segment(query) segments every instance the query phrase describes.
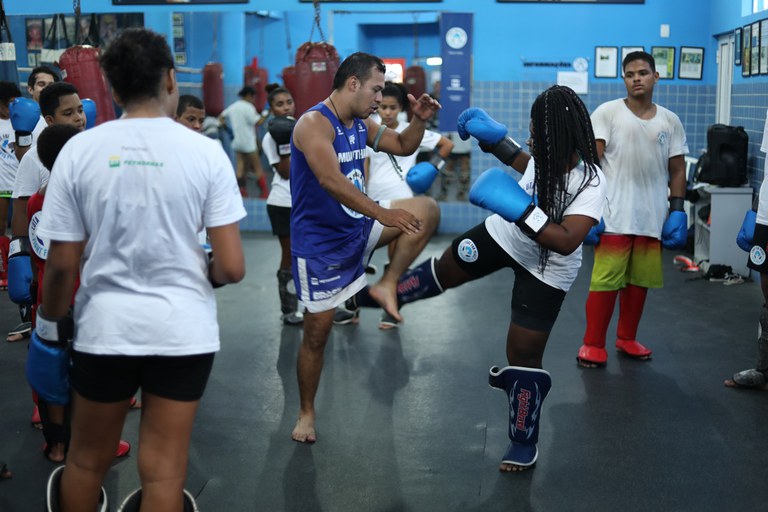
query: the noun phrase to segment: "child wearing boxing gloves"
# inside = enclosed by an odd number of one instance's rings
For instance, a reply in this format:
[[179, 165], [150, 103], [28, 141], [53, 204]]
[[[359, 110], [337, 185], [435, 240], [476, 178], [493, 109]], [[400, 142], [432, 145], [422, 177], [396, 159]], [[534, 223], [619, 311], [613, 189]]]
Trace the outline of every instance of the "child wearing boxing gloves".
[[[470, 190], [469, 201], [494, 212], [487, 220], [454, 239], [439, 259], [431, 258], [405, 273], [398, 284], [398, 301], [400, 305], [435, 296], [447, 289], [484, 277], [506, 267], [512, 268], [515, 274], [511, 305], [511, 318], [506, 339], [507, 366], [490, 368], [489, 383], [507, 394], [509, 405], [509, 445], [500, 464], [500, 471], [519, 471], [532, 467], [539, 453], [536, 446], [542, 404], [551, 386], [550, 374], [542, 368], [543, 353], [563, 301], [581, 266], [581, 245], [589, 232], [600, 220], [605, 200], [605, 179], [597, 164], [597, 152], [589, 115], [582, 101], [569, 87], [553, 86], [541, 93], [531, 107], [529, 155], [507, 133], [507, 128], [479, 108], [469, 108], [458, 118], [458, 132], [465, 141], [471, 135], [479, 141], [482, 149], [522, 174], [519, 182], [500, 168], [491, 168], [482, 174]], [[373, 305], [363, 290], [356, 298], [360, 306]]]
[[291, 254], [290, 220], [292, 204], [290, 182], [291, 138], [296, 121], [294, 117], [295, 105], [291, 92], [277, 84], [269, 84], [266, 88], [268, 95], [267, 100], [271, 114], [266, 132], [262, 140], [262, 147], [265, 157], [274, 170], [270, 192], [266, 202], [267, 211], [274, 235], [278, 238], [281, 249], [280, 263], [277, 272], [278, 290], [281, 309], [281, 320], [286, 325], [298, 325], [303, 323], [303, 314], [299, 309], [299, 301], [293, 281]]

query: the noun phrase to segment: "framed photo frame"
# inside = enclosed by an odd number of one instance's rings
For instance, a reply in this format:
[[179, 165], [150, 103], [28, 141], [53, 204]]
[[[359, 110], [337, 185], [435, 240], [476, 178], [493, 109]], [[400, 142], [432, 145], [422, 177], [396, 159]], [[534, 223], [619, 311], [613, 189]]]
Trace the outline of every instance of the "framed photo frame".
[[595, 49], [595, 53], [594, 74], [595, 78], [618, 78], [618, 47], [598, 46]]
[[683, 79], [701, 80], [703, 75], [704, 49], [703, 47], [686, 47], [684, 46], [680, 48], [680, 62], [678, 72], [678, 78]]
[[26, 42], [26, 50], [41, 50], [43, 45], [44, 32], [43, 19], [41, 18], [26, 18], [25, 22]]
[[754, 76], [760, 74], [759, 60], [760, 62], [760, 21], [752, 23], [751, 28], [751, 55], [750, 59], [751, 63], [750, 70], [750, 76]]
[[741, 61], [742, 65], [742, 76], [745, 77], [750, 75], [751, 55], [751, 25], [745, 25], [742, 29], [743, 33], [742, 38], [742, 57]]
[[637, 51], [644, 51], [644, 46], [622, 46], [621, 49], [621, 59], [618, 63], [619, 68], [621, 68], [621, 74], [622, 79], [624, 75], [623, 70], [623, 62], [626, 56], [631, 53]]
[[734, 30], [734, 65], [737, 66], [741, 65], [742, 55], [742, 29], [739, 27]]
[[768, 19], [760, 20], [759, 65], [759, 74], [764, 75], [768, 74]]
[[675, 47], [661, 47], [655, 46], [651, 48], [651, 54], [654, 58], [656, 65], [656, 70], [659, 74], [660, 79], [674, 79], [675, 59]]

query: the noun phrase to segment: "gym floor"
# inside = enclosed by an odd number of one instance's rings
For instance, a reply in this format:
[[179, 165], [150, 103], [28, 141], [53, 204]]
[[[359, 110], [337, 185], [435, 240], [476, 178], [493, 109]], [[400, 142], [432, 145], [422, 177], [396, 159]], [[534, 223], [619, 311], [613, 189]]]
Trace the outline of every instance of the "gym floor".
[[[584, 331], [584, 308], [593, 251], [586, 247], [583, 267], [566, 300], [551, 336], [544, 363], [554, 384], [543, 408], [537, 467], [520, 474], [502, 474], [496, 469], [507, 444], [507, 405], [504, 395], [487, 385], [488, 368], [505, 364], [504, 347], [513, 274], [508, 270], [403, 309], [406, 322], [392, 332], [377, 329], [379, 311], [363, 310], [359, 325], [335, 326], [326, 350], [325, 367], [318, 394], [318, 442], [312, 446], [295, 443], [289, 437], [299, 409], [295, 365], [302, 330], [281, 324], [275, 275], [279, 256], [277, 241], [267, 234], [245, 234], [248, 273], [243, 283], [217, 290], [222, 343], [194, 428], [187, 484], [202, 511], [414, 512], [431, 511], [689, 511], [764, 510], [768, 499], [766, 452], [768, 428], [764, 409], [768, 393], [723, 388], [722, 379], [754, 364], [758, 315], [762, 299], [757, 282], [726, 286], [675, 270], [671, 252], [664, 252], [666, 288], [651, 291], [638, 338], [655, 351], [651, 362], [632, 361], [611, 351], [605, 369], [579, 369], [574, 359]], [[6, 461], [15, 476], [0, 482], [0, 511], [7, 512], [43, 511], [46, 480], [54, 466], [41, 455], [42, 434], [29, 425], [32, 406], [24, 375], [26, 343], [1, 343], [0, 350], [0, 460]], [[130, 412], [123, 436], [134, 445], [131, 455], [115, 463], [104, 484], [113, 508], [138, 484], [136, 465], [137, 429], [141, 412]], [[5, 332], [19, 320], [14, 306], [4, 298], [0, 302], [0, 332]], [[418, 258], [441, 254], [452, 238], [439, 235]], [[381, 250], [373, 258], [380, 269], [387, 255]]]

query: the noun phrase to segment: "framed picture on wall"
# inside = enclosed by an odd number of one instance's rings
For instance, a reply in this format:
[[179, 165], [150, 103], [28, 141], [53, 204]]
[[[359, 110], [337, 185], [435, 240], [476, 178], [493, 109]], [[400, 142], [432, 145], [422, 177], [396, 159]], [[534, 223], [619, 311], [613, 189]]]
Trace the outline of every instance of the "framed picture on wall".
[[768, 74], [768, 19], [760, 20], [760, 38], [759, 61], [759, 73], [762, 75]]
[[703, 73], [703, 62], [704, 48], [700, 47], [681, 47], [680, 52], [680, 63], [678, 73], [678, 77], [681, 79], [688, 79], [701, 80]]
[[41, 50], [43, 43], [43, 18], [26, 18], [26, 46], [27, 50]]
[[599, 46], [595, 48], [594, 78], [617, 78], [618, 74], [618, 47], [613, 47]]
[[760, 71], [759, 60], [760, 62], [760, 22], [753, 22], [751, 28], [751, 51], [750, 62], [751, 60], [750, 73], [751, 76], [758, 75]]
[[623, 78], [624, 75], [623, 70], [623, 62], [626, 56], [631, 53], [637, 51], [644, 51], [644, 46], [625, 46], [621, 48], [621, 59], [618, 64], [621, 69], [621, 77]]
[[751, 41], [751, 25], [746, 25], [743, 27], [742, 44], [742, 57], [741, 61], [742, 65], [742, 76], [750, 76], [750, 65], [751, 51], [750, 47]]
[[742, 28], [736, 28], [734, 32], [734, 65], [741, 65], [742, 53]]
[[655, 47], [651, 47], [651, 54], [654, 58], [656, 66], [656, 70], [659, 74], [660, 79], [674, 79], [675, 57], [675, 47]]

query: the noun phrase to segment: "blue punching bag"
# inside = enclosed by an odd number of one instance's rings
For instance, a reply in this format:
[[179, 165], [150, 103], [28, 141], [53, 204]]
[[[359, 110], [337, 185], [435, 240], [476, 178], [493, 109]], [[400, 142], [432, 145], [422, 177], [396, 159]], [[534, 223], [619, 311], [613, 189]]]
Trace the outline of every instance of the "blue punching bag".
[[2, 3], [0, 1], [0, 80], [8, 81], [19, 85], [19, 76], [16, 59], [16, 53], [15, 48]]

